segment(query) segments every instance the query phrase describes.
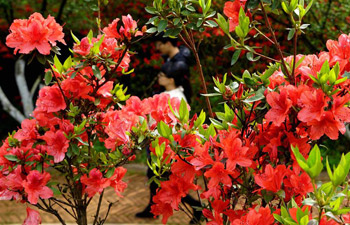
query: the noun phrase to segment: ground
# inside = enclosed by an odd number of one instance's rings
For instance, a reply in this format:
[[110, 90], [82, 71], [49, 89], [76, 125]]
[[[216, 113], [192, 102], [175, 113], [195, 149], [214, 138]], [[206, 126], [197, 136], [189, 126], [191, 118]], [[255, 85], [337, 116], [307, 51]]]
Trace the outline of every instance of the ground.
[[[108, 205], [108, 201], [118, 201], [112, 208], [106, 223], [113, 224], [161, 224], [161, 218], [155, 219], [143, 219], [135, 218], [135, 214], [143, 210], [149, 202], [149, 190], [147, 186], [146, 167], [138, 165], [127, 165], [129, 171], [124, 180], [128, 183], [128, 187], [123, 194], [124, 198], [117, 197], [112, 188], [108, 188], [105, 193], [105, 197], [101, 209], [101, 215], [105, 215]], [[26, 216], [26, 204], [17, 203], [12, 201], [0, 201], [0, 224], [22, 224]], [[170, 217], [168, 224], [178, 225], [187, 224], [190, 219], [182, 212], [175, 212], [173, 217]], [[96, 196], [93, 203], [89, 206], [88, 213], [89, 221], [92, 223], [94, 212], [97, 206], [98, 196]], [[58, 220], [50, 214], [45, 213], [41, 213], [43, 223], [58, 223]], [[67, 222], [74, 223], [68, 214], [63, 214]]]

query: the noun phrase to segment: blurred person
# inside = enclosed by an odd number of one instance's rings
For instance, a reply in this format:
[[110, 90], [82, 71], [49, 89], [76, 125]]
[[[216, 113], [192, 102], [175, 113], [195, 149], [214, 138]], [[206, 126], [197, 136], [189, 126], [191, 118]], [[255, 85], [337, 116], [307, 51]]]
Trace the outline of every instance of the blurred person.
[[[169, 94], [171, 98], [175, 97], [180, 99], [184, 99], [189, 104], [191, 100], [192, 91], [191, 86], [189, 80], [190, 75], [191, 53], [189, 49], [183, 46], [177, 47], [177, 39], [157, 37], [155, 47], [163, 56], [165, 61], [161, 68], [161, 70], [158, 74], [158, 84], [164, 88], [163, 93]], [[150, 198], [149, 203], [145, 209], [141, 212], [138, 213], [134, 216], [141, 218], [153, 218], [154, 216], [151, 212], [151, 206], [153, 203], [152, 198], [156, 193], [158, 186], [155, 182], [151, 182], [149, 188], [150, 186]], [[183, 198], [183, 202], [193, 206], [201, 207], [200, 202], [194, 199], [189, 195]], [[191, 219], [190, 224], [194, 224], [199, 221], [202, 214], [200, 211], [194, 210], [194, 218]], [[147, 176], [150, 180], [155, 175], [152, 170], [148, 167]], [[148, 159], [150, 162], [150, 152], [147, 148]]]

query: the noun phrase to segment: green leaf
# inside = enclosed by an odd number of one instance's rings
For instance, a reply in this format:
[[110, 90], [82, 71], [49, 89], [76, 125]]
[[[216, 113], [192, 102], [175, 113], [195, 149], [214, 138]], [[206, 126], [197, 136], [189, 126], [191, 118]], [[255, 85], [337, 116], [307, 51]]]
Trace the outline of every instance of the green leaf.
[[291, 148], [300, 167], [306, 172], [310, 175], [309, 173], [310, 169], [307, 163], [307, 162], [304, 157], [299, 151], [299, 150], [297, 146], [295, 147], [291, 145]]
[[67, 71], [70, 67], [71, 69], [72, 63], [72, 59], [70, 55], [65, 61], [63, 65], [64, 72], [65, 71]]
[[295, 28], [291, 28], [288, 34], [288, 38], [286, 39], [291, 40], [294, 36], [296, 30], [295, 29]]
[[167, 138], [172, 134], [172, 132], [169, 126], [162, 121], [161, 120], [159, 124], [158, 122], [157, 129], [158, 131], [161, 136]]
[[241, 49], [237, 49], [237, 51], [236, 49], [232, 57], [231, 62], [231, 66], [233, 66], [238, 60], [242, 50]]
[[62, 72], [63, 67], [60, 61], [57, 56], [56, 54], [54, 57], [54, 65], [56, 69], [57, 69], [59, 73], [63, 73]]
[[167, 21], [165, 20], [161, 20], [158, 25], [158, 29], [157, 27], [158, 32], [160, 32], [164, 31], [167, 26]]
[[80, 41], [73, 33], [71, 29], [71, 35], [76, 44], [80, 45]]
[[152, 27], [148, 29], [147, 28], [146, 33], [153, 33], [157, 32], [157, 28], [156, 27]]
[[251, 52], [247, 52], [246, 55], [247, 59], [250, 61], [254, 62], [260, 59], [260, 56], [257, 56], [255, 59], [253, 53]]
[[323, 165], [321, 161], [321, 154], [319, 149], [317, 145], [315, 145], [311, 151], [308, 158], [307, 163], [310, 169], [309, 176], [313, 179], [317, 177], [322, 171], [323, 167]]
[[75, 139], [76, 139], [81, 143], [86, 146], [90, 146], [89, 145], [88, 143], [83, 141], [80, 137], [75, 137]]
[[114, 174], [115, 168], [113, 167], [109, 169], [105, 175], [106, 178], [109, 178]]
[[255, 94], [253, 97], [245, 99], [243, 102], [248, 103], [250, 103], [258, 101], [264, 99], [265, 97], [264, 93], [265, 87], [260, 88], [258, 91], [252, 93], [256, 93]]
[[292, 13], [290, 12], [289, 9], [284, 1], [282, 1], [281, 6], [282, 4], [282, 9], [288, 14]]
[[94, 65], [92, 65], [92, 69], [95, 77], [99, 80], [102, 78], [100, 68], [99, 70], [98, 66]]
[[49, 69], [45, 74], [44, 78], [45, 84], [45, 85], [49, 85], [51, 83], [52, 79], [52, 73]]
[[90, 44], [92, 43], [93, 33], [93, 32], [94, 31], [90, 30], [87, 36]]
[[175, 26], [179, 24], [181, 20], [181, 18], [175, 18], [173, 21], [173, 23]]
[[196, 128], [200, 126], [205, 122], [206, 114], [202, 109], [201, 112], [199, 116], [195, 122], [194, 121], [194, 125]]
[[187, 122], [189, 119], [189, 113], [187, 105], [187, 102], [183, 99], [181, 99], [180, 107], [179, 109], [179, 113], [180, 121], [183, 123], [187, 123]]
[[43, 65], [47, 64], [46, 63], [46, 56], [41, 54], [37, 54], [36, 57], [40, 64], [41, 63]]
[[10, 161], [15, 162], [19, 162], [20, 161], [17, 157], [16, 155], [4, 155], [5, 158]]
[[217, 18], [215, 20], [223, 31], [227, 34], [229, 34], [229, 24], [225, 18], [219, 13], [217, 13]]
[[215, 21], [211, 20], [207, 20], [206, 23], [209, 27], [214, 28], [212, 27], [217, 27], [218, 25]]
[[147, 6], [145, 9], [148, 13], [152, 14], [156, 14], [157, 10], [153, 7], [151, 7]]
[[54, 187], [50, 187], [50, 188], [53, 192], [53, 194], [57, 196], [57, 195], [61, 195], [61, 193], [58, 189]]

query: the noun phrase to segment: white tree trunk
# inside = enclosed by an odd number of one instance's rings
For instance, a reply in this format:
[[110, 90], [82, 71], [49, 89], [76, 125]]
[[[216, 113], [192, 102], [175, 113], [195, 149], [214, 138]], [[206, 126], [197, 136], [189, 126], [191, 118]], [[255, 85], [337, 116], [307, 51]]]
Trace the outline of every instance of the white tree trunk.
[[0, 101], [2, 105], [4, 110], [10, 114], [14, 119], [20, 123], [25, 119], [25, 117], [18, 109], [14, 107], [8, 99], [0, 86]]
[[15, 64], [15, 76], [17, 85], [21, 98], [21, 99], [23, 106], [24, 115], [25, 117], [29, 117], [31, 113], [32, 113], [34, 109], [32, 99], [32, 95], [29, 90], [27, 84], [25, 77], [25, 61], [22, 59], [18, 59]]

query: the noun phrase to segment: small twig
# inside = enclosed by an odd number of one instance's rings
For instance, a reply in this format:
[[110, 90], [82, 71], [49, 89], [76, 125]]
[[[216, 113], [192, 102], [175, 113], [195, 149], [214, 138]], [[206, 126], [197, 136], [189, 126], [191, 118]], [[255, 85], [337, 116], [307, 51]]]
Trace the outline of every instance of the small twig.
[[[61, 205], [59, 201], [55, 201], [58, 199], [53, 199], [51, 198], [52, 201], [65, 211], [71, 216], [75, 219], [78, 219], [74, 216], [76, 215], [74, 215], [66, 208], [62, 205]], [[50, 199], [49, 200], [50, 202]]]
[[260, 4], [262, 9], [264, 18], [266, 22], [266, 26], [267, 26], [271, 34], [277, 50], [279, 55], [281, 59], [282, 65], [284, 68], [286, 72], [289, 79], [292, 80], [292, 78], [288, 70], [284, 60], [284, 57], [279, 44], [276, 37], [274, 32], [272, 28], [266, 12], [262, 0], [260, 0]]
[[62, 0], [59, 10], [59, 11], [56, 18], [58, 23], [60, 23], [62, 20], [61, 19], [65, 5], [67, 2], [67, 0]]
[[[179, 204], [179, 209], [185, 213], [191, 220], [192, 218], [192, 216], [188, 213], [190, 212], [188, 212], [180, 205]], [[184, 203], [181, 204], [186, 205]]]
[[96, 212], [95, 217], [93, 224], [94, 225], [96, 224], [99, 214], [100, 210], [103, 197], [104, 193], [104, 189], [100, 195], [98, 204]]
[[292, 82], [290, 83], [294, 85], [295, 83], [295, 73], [296, 65], [297, 61], [296, 63], [297, 47], [297, 41], [298, 37], [297, 30], [294, 35], [294, 46], [293, 59], [293, 63], [292, 76], [293, 80], [289, 81]]
[[34, 94], [40, 83], [41, 79], [41, 78], [42, 77], [38, 76], [33, 85], [30, 91], [31, 96], [34, 96]]
[[114, 204], [118, 202], [119, 201], [114, 201], [116, 202], [109, 202], [108, 208], [104, 219], [99, 222], [99, 225], [105, 224], [104, 223], [106, 220], [110, 212], [111, 208]]
[[265, 58], [274, 62], [281, 63], [281, 61], [275, 59], [264, 55], [259, 53], [255, 51], [252, 53], [261, 57]]

